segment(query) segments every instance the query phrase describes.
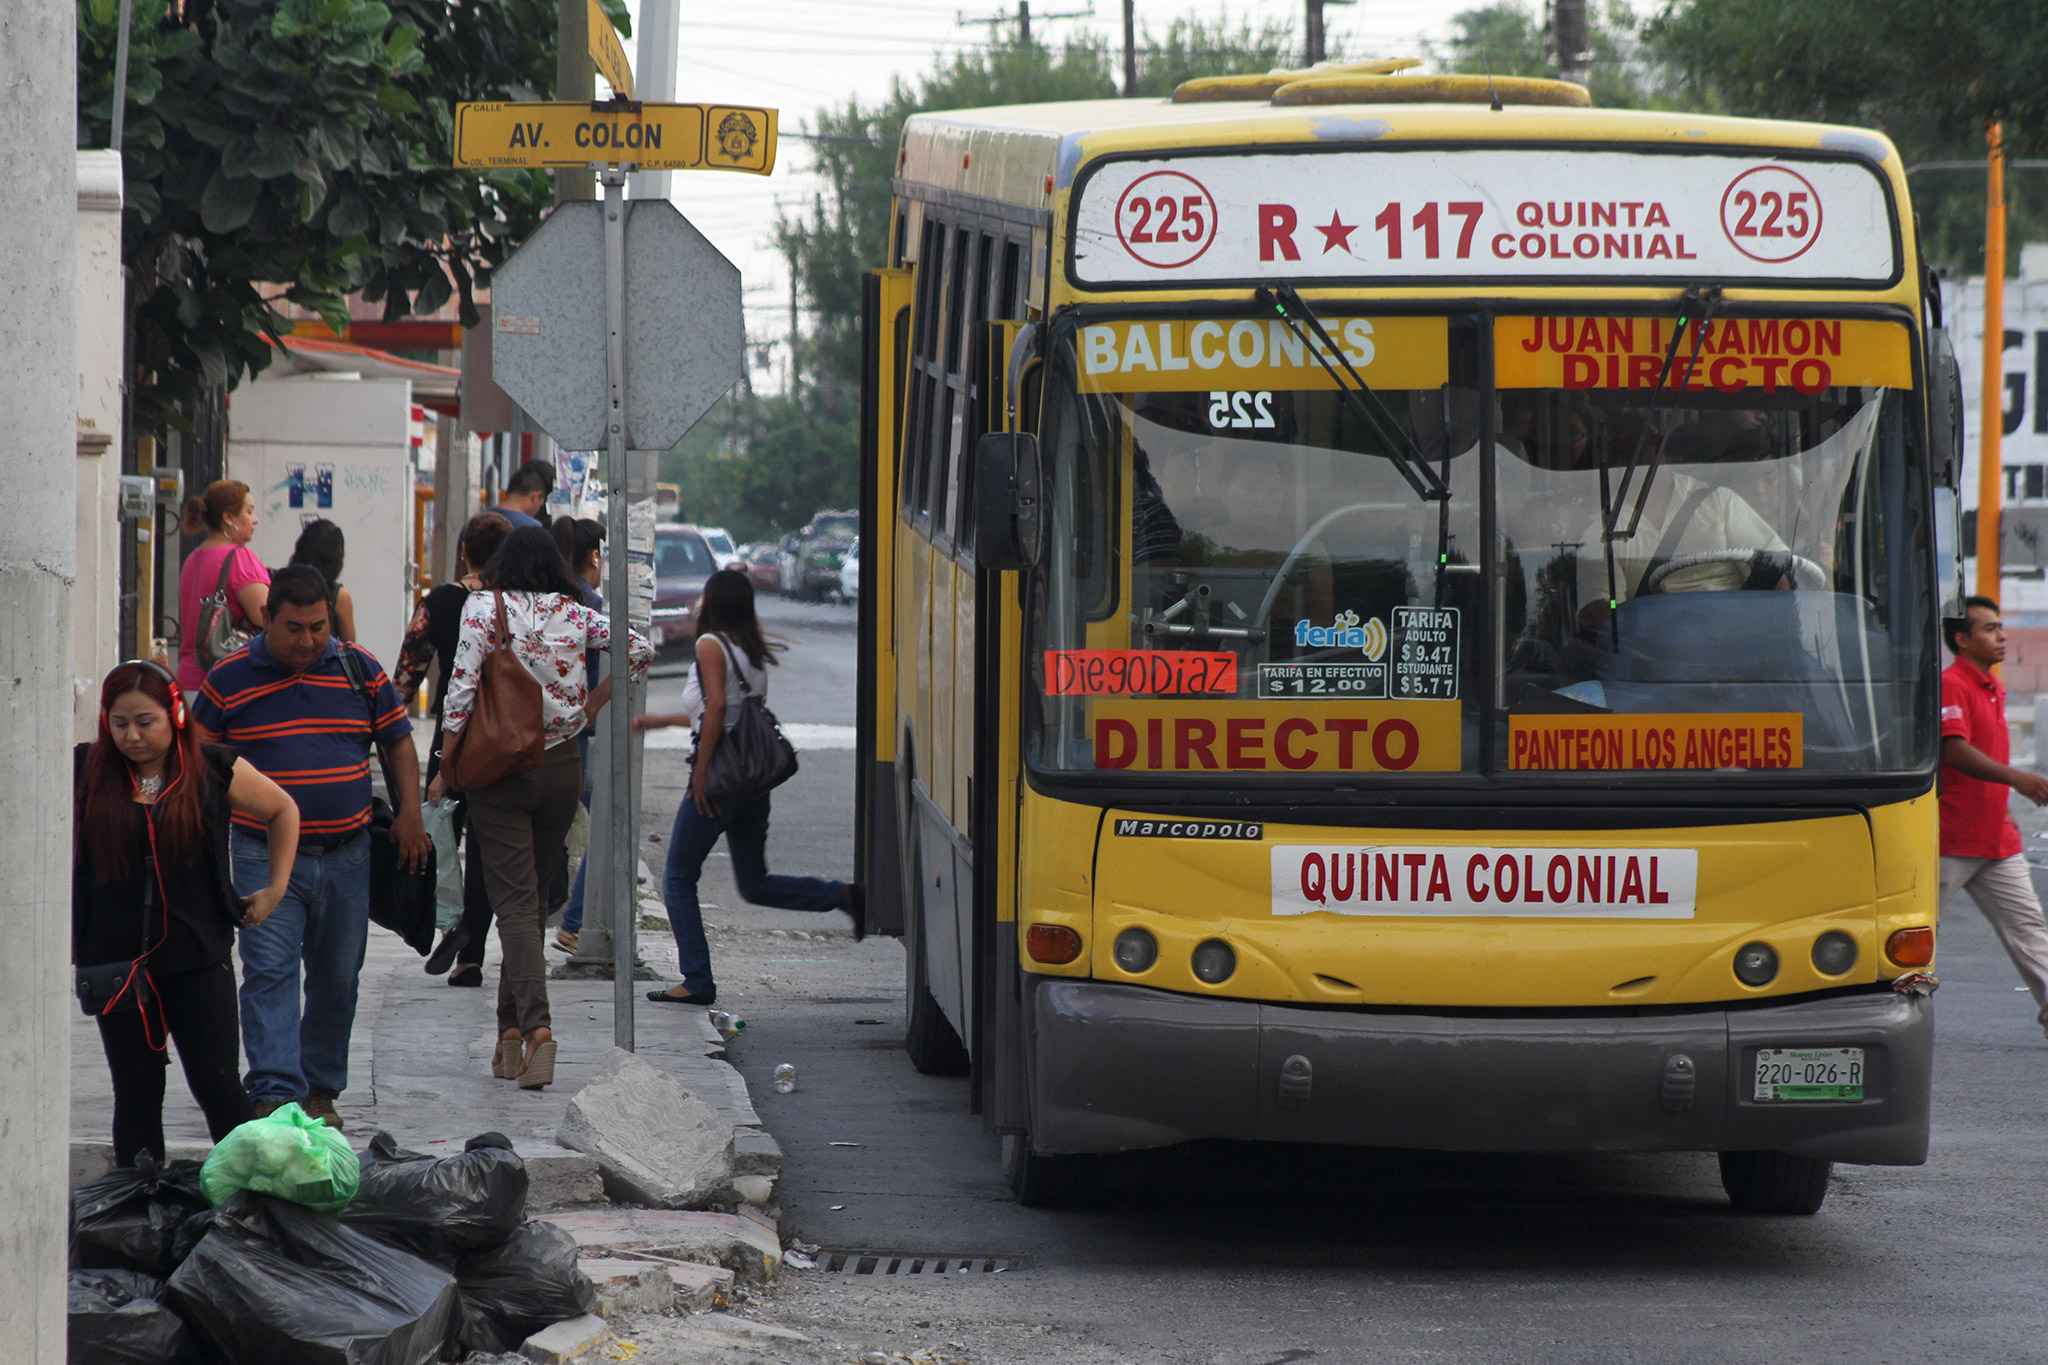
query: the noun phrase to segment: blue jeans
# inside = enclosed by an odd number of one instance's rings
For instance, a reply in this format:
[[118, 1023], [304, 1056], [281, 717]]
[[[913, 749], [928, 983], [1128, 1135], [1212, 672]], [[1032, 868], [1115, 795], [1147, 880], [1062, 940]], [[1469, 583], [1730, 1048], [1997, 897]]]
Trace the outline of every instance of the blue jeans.
[[664, 893], [672, 930], [676, 938], [682, 982], [692, 995], [707, 1004], [715, 999], [715, 987], [697, 892], [702, 865], [721, 835], [725, 836], [739, 893], [750, 903], [774, 908], [818, 912], [843, 909], [844, 883], [827, 879], [769, 875], [765, 858], [771, 799], [767, 793], [743, 803], [728, 804], [709, 817], [700, 813], [686, 791], [676, 815], [665, 873]]
[[[580, 934], [584, 916], [585, 878], [589, 861], [589, 849], [580, 861], [569, 898], [565, 905], [560, 923], [561, 930], [571, 934]], [[591, 807], [590, 765], [591, 731], [587, 728], [577, 739], [580, 762], [583, 774], [583, 785], [580, 800], [586, 813]]]
[[[255, 1102], [303, 1100], [313, 1089], [339, 1096], [346, 1088], [349, 1047], [369, 926], [370, 839], [367, 830], [317, 857], [297, 857], [286, 895], [260, 927], [240, 931], [242, 1033], [249, 1066], [244, 1085]], [[230, 839], [237, 893], [247, 897], [269, 884], [268, 843], [237, 828]], [[305, 1006], [301, 1010], [301, 965]]]

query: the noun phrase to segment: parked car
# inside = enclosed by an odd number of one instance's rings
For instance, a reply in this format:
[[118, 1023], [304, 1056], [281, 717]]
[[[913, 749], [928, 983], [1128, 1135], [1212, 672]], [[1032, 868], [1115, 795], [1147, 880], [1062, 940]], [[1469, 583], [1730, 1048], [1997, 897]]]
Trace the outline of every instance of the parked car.
[[794, 596], [798, 594], [801, 575], [797, 548], [800, 532], [792, 531], [783, 536], [776, 546], [776, 558], [778, 585], [777, 590], [785, 595]]
[[777, 549], [773, 542], [761, 542], [740, 546], [740, 554], [756, 592], [778, 592], [780, 585], [776, 559]]
[[740, 566], [741, 556], [730, 535], [724, 528], [702, 526], [700, 530], [713, 556], [714, 561], [718, 568]]
[[860, 565], [860, 539], [856, 536], [843, 557], [839, 575], [839, 592], [841, 599], [849, 603], [856, 602], [859, 597]]
[[654, 642], [658, 648], [687, 647], [695, 637], [695, 613], [706, 580], [716, 567], [713, 554], [704, 534], [694, 526], [658, 523], [655, 529], [655, 596], [652, 617]]
[[858, 511], [824, 511], [815, 514], [809, 523], [794, 534], [794, 542], [789, 548], [791, 567], [783, 579], [785, 591], [801, 599], [819, 600], [838, 589], [840, 567], [848, 548], [858, 536], [859, 516]]

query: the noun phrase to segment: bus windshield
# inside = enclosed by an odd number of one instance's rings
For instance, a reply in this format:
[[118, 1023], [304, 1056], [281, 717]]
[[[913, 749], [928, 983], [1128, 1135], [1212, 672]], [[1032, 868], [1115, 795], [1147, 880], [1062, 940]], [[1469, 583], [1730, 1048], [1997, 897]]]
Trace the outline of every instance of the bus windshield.
[[[1405, 478], [1386, 434], [1370, 429], [1318, 365], [1293, 366], [1270, 320], [1089, 323], [1062, 332], [1049, 367], [1044, 424], [1050, 550], [1032, 580], [1029, 758], [1043, 770], [1138, 776], [1149, 772], [1301, 780], [1482, 772], [1506, 782], [1584, 781], [1619, 770], [1769, 774], [1913, 772], [1932, 760], [1931, 566], [1925, 475], [1909, 434], [1910, 334], [1897, 323], [1798, 319], [1723, 322], [1688, 332], [1660, 389], [1671, 319], [1335, 317], [1327, 329], [1396, 422], [1449, 491], [1433, 499]], [[1475, 358], [1490, 344], [1496, 387], [1483, 387]]]

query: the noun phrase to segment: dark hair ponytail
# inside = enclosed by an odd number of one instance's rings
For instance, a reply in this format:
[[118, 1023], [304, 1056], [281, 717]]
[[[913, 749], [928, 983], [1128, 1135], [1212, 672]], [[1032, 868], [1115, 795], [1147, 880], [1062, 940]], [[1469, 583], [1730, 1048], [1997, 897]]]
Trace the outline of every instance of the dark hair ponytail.
[[753, 667], [760, 668], [779, 662], [774, 656], [782, 647], [780, 643], [767, 640], [761, 629], [755, 607], [755, 595], [751, 580], [744, 570], [726, 567], [707, 576], [697, 611], [697, 631], [699, 639], [715, 633], [724, 635], [742, 650]]

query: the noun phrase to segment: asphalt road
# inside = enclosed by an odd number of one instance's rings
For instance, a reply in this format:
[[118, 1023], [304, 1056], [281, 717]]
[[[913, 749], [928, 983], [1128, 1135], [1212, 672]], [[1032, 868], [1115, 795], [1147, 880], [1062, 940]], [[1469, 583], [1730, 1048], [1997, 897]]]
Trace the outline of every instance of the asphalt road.
[[[2014, 972], [1975, 908], [1961, 902], [1942, 924], [1933, 1153], [1922, 1169], [1839, 1167], [1827, 1205], [1815, 1218], [1742, 1218], [1728, 1211], [1711, 1156], [1491, 1157], [1224, 1145], [1128, 1160], [1113, 1172], [1106, 1201], [1087, 1211], [1033, 1211], [1012, 1204], [997, 1172], [997, 1144], [968, 1112], [965, 1080], [919, 1077], [902, 1054], [901, 949], [889, 939], [852, 944], [845, 920], [740, 906], [723, 862], [714, 858], [704, 881], [722, 1004], [749, 1020], [730, 1050], [788, 1158], [782, 1191], [786, 1233], [825, 1247], [1029, 1258], [1003, 1275], [896, 1276], [794, 1273], [751, 1310], [811, 1335], [814, 1345], [756, 1352], [754, 1359], [844, 1361], [876, 1348], [939, 1361], [1171, 1362], [1261, 1365], [1292, 1361], [1985, 1362], [2048, 1360], [2043, 1230], [2048, 1224], [2048, 1050]], [[763, 616], [790, 643], [769, 700], [785, 722], [844, 727], [853, 721], [852, 610], [771, 602]], [[802, 772], [776, 795], [770, 863], [775, 870], [843, 876], [851, 861], [851, 749], [805, 750]], [[649, 762], [649, 829], [663, 833], [681, 787], [681, 755], [669, 752]], [[769, 1073], [781, 1061], [798, 1068], [796, 1092], [776, 1094]], [[660, 1347], [657, 1330], [643, 1359], [699, 1359]], [[656, 707], [680, 692], [680, 678], [655, 682]], [[2021, 816], [2032, 848], [2045, 823], [2032, 810]], [[641, 1029], [660, 1028], [660, 1007], [642, 1006]]]

